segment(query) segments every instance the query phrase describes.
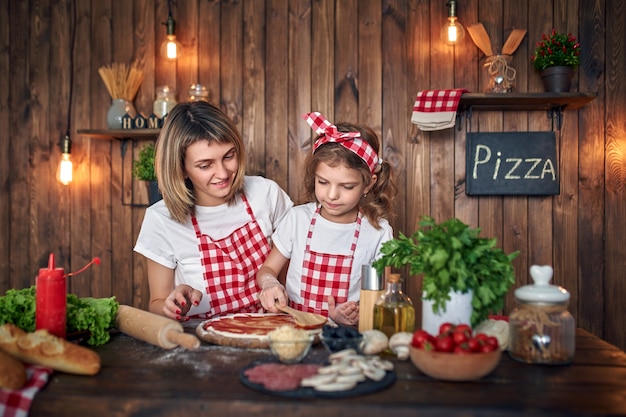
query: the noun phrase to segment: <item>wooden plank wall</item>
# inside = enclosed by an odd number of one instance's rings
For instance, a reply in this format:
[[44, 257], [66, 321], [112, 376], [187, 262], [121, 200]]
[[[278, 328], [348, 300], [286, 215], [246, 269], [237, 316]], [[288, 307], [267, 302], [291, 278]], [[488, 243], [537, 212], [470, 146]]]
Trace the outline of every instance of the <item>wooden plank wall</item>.
[[[517, 92], [539, 92], [543, 88], [529, 61], [536, 40], [553, 27], [576, 34], [582, 45], [582, 64], [575, 75], [573, 91], [595, 91], [599, 97], [578, 111], [567, 111], [558, 138], [561, 195], [550, 197], [470, 197], [465, 194], [465, 136], [468, 131], [524, 131], [551, 130], [551, 122], [544, 112], [476, 112], [456, 129], [422, 133], [409, 121], [416, 92], [428, 89], [462, 88], [481, 93], [487, 84], [483, 55], [467, 36], [461, 47], [449, 48], [439, 40], [439, 31], [448, 14], [445, 0], [172, 0], [172, 11], [177, 23], [176, 34], [184, 46], [184, 56], [174, 63], [165, 62], [157, 52], [165, 34], [168, 0], [7, 0], [0, 3], [0, 148], [4, 163], [0, 165], [0, 290], [30, 286], [52, 251], [59, 265], [74, 272], [98, 255], [102, 264], [70, 279], [71, 291], [81, 296], [116, 296], [120, 302], [146, 308], [148, 299], [145, 261], [132, 250], [145, 210], [132, 204], [146, 202], [145, 188], [131, 178], [132, 159], [147, 141], [100, 140], [76, 134], [77, 129], [106, 129], [106, 112], [111, 100], [97, 72], [102, 65], [139, 60], [145, 68], [145, 79], [134, 104], [139, 111], [150, 113], [156, 85], [169, 85], [177, 89], [179, 100], [185, 100], [188, 85], [198, 82], [209, 88], [210, 98], [231, 116], [246, 138], [248, 172], [274, 178], [296, 201], [300, 201], [302, 164], [311, 147], [311, 132], [299, 115], [317, 109], [334, 121], [347, 120], [370, 124], [383, 138], [383, 157], [395, 166], [400, 190], [395, 206], [394, 230], [410, 235], [422, 214], [441, 220], [455, 216], [495, 238], [506, 252], [521, 251], [515, 263], [518, 286], [528, 283], [528, 267], [533, 264], [554, 265], [555, 281], [573, 294], [570, 308], [580, 326], [624, 349], [626, 345], [626, 311], [620, 302], [626, 295], [624, 234], [626, 227], [626, 85], [624, 3], [620, 0], [458, 0], [458, 16], [463, 24], [484, 23], [495, 48], [500, 48], [512, 28], [527, 28], [528, 34], [513, 58]], [[60, 155], [58, 143], [67, 128], [71, 96], [70, 127], [75, 180], [67, 188], [54, 180]], [[407, 281], [407, 291], [419, 307], [420, 280], [414, 277]], [[505, 313], [514, 306], [511, 292]]]

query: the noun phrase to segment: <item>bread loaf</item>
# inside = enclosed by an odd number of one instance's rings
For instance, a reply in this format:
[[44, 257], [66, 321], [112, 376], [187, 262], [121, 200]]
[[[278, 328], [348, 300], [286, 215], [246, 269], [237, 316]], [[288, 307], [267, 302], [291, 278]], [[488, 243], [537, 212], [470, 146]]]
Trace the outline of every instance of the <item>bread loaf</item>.
[[21, 361], [15, 358], [9, 354], [1, 350], [0, 351], [0, 388], [12, 390], [20, 389], [26, 384], [27, 377], [25, 368]]
[[14, 325], [8, 323], [0, 326], [0, 349], [27, 363], [48, 367], [63, 372], [84, 375], [94, 375], [100, 371], [100, 357], [95, 351], [72, 343], [51, 334], [46, 330], [41, 329], [31, 333], [26, 332]]

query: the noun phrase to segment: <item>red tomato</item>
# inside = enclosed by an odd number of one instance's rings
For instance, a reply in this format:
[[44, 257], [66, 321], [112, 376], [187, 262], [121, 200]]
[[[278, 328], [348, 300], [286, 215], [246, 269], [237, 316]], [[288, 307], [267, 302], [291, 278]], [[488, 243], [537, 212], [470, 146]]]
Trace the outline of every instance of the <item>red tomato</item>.
[[479, 351], [481, 346], [479, 340], [475, 338], [470, 338], [467, 342], [468, 348], [473, 352], [477, 352]]
[[493, 336], [489, 336], [486, 340], [486, 344], [495, 348], [499, 348], [499, 344], [497, 338]]
[[485, 344], [481, 346], [479, 351], [483, 353], [487, 353], [492, 352], [497, 348], [489, 344]]
[[475, 338], [479, 341], [484, 342], [489, 337], [485, 334], [483, 333], [479, 333], [475, 335]]
[[433, 340], [424, 342], [422, 349], [426, 351], [434, 351], [436, 350], [434, 337]]
[[461, 332], [470, 335], [472, 334], [472, 330], [470, 326], [467, 324], [457, 324], [454, 331], [457, 332]]
[[469, 340], [469, 335], [464, 332], [460, 332], [456, 330], [452, 333], [452, 337], [455, 344], [458, 345], [465, 343]]
[[451, 352], [453, 351], [455, 346], [452, 337], [449, 335], [447, 335], [443, 334], [445, 335], [440, 335], [436, 338], [435, 347], [437, 351], [444, 352]]
[[446, 334], [452, 332], [455, 328], [455, 324], [448, 322], [444, 322], [446, 323], [441, 324], [439, 330], [439, 334]]
[[463, 354], [472, 353], [472, 351], [469, 346], [467, 342], [462, 343], [458, 344], [457, 344], [454, 349], [453, 352], [459, 354]]
[[426, 331], [421, 329], [414, 332], [412, 340], [412, 345], [415, 347], [422, 348], [426, 342], [430, 342], [432, 344], [434, 341], [434, 336], [433, 336]]

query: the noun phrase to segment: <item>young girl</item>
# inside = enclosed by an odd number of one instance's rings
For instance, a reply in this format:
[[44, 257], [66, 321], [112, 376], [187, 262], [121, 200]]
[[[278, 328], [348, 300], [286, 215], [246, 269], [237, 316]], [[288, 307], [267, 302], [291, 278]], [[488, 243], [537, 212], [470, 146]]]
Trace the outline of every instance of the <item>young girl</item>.
[[[276, 302], [286, 306], [287, 300], [296, 309], [325, 315], [338, 324], [354, 325], [358, 323], [361, 267], [376, 258], [382, 243], [393, 238], [393, 231], [388, 222], [392, 199], [396, 192], [391, 165], [378, 157], [379, 141], [374, 131], [368, 127], [345, 123], [333, 126], [321, 114], [316, 112], [302, 116], [318, 135], [314, 143], [313, 152], [308, 158], [305, 167], [304, 187], [308, 199], [313, 202], [292, 208], [279, 226], [272, 238], [274, 246], [266, 261], [257, 274], [257, 280], [262, 290], [259, 296], [264, 309], [277, 313]], [[277, 275], [289, 260], [285, 289], [278, 280]]]
[[156, 143], [155, 170], [163, 200], [147, 208], [135, 250], [147, 258], [148, 275], [150, 294], [150, 311], [179, 320], [188, 320], [191, 316], [205, 318], [228, 313], [262, 311], [257, 298], [256, 273], [270, 252], [270, 238], [279, 221], [293, 204], [288, 195], [273, 181], [260, 177], [244, 176], [245, 153], [242, 138], [232, 121], [216, 107], [205, 102], [179, 103], [169, 114]]

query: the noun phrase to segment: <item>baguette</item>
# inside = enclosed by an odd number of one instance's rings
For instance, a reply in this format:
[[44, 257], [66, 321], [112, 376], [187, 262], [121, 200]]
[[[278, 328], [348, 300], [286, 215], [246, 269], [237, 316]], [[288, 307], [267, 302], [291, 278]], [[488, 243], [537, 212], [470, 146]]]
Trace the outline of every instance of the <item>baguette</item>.
[[96, 375], [100, 369], [100, 357], [95, 351], [67, 341], [51, 334], [47, 330], [41, 329], [31, 333], [27, 333], [13, 324], [8, 323], [0, 326], [0, 349], [27, 363], [48, 367], [63, 372], [82, 375]]
[[0, 388], [15, 390], [23, 388], [27, 380], [27, 376], [25, 368], [22, 362], [0, 349]]

